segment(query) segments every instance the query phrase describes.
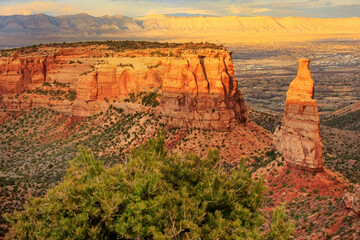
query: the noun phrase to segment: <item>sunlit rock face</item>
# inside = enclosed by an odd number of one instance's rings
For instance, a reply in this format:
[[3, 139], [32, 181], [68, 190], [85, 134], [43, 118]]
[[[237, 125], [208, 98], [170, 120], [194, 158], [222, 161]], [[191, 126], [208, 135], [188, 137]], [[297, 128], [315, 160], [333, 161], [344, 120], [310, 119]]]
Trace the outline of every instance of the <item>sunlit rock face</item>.
[[[182, 46], [172, 48], [138, 49], [132, 49], [120, 51], [114, 51], [104, 46], [79, 46], [70, 47], [39, 47], [34, 50], [19, 50], [6, 57], [0, 57], [0, 104], [10, 111], [26, 110], [35, 107], [41, 107], [50, 108], [66, 114], [83, 117], [91, 116], [105, 110], [114, 102], [120, 102], [129, 97], [130, 93], [137, 94], [143, 92], [157, 92], [160, 105], [156, 108], [162, 115], [167, 124], [177, 127], [211, 129], [222, 131], [228, 131], [237, 124], [244, 124], [247, 120], [245, 103], [234, 76], [234, 68], [231, 56], [231, 52], [222, 47], [215, 47], [209, 48], [196, 46], [189, 48]], [[68, 97], [71, 91], [76, 93], [76, 97], [72, 99]]]
[[309, 64], [310, 60], [304, 58], [298, 60], [299, 66], [297, 77], [291, 82], [287, 93], [286, 100], [285, 111], [281, 126], [274, 132], [274, 143], [278, 150], [278, 151], [282, 153], [287, 164], [292, 167], [313, 171], [323, 171], [323, 165], [322, 152], [323, 145], [321, 141], [319, 126], [319, 119], [317, 103], [313, 98], [314, 94], [314, 83], [309, 68]]
[[236, 123], [246, 123], [246, 105], [234, 77], [234, 69], [230, 53], [226, 51], [214, 54], [209, 52], [194, 56], [189, 55], [184, 58], [172, 62], [167, 65], [167, 70], [163, 77], [163, 84], [162, 86], [163, 94], [160, 105], [163, 109], [164, 116], [168, 118], [170, 123], [176, 126], [208, 129], [227, 130], [231, 129]]

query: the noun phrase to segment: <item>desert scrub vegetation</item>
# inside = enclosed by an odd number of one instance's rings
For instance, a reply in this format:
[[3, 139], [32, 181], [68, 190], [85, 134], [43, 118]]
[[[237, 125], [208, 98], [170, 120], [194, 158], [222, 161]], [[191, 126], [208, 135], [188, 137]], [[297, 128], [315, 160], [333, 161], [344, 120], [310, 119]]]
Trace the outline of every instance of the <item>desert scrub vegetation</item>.
[[[77, 42], [73, 42], [69, 43], [65, 42], [61, 43], [54, 43], [35, 45], [27, 46], [19, 48], [6, 49], [0, 50], [0, 56], [5, 57], [10, 56], [16, 51], [25, 54], [34, 52], [38, 52], [44, 47], [49, 47], [59, 49], [64, 48], [77, 47], [100, 46], [107, 46], [110, 51], [119, 52], [127, 50], [155, 49], [168, 48], [180, 48], [183, 50], [193, 50], [209, 48], [210, 49], [223, 49], [225, 46], [206, 42], [196, 43], [191, 42], [185, 43], [174, 43], [164, 42], [162, 43], [154, 41], [131, 41], [127, 40], [125, 41], [97, 41]], [[70, 64], [74, 64], [76, 61], [71, 60]]]
[[158, 97], [160, 97], [160, 93], [159, 95], [156, 91], [154, 92], [146, 92], [142, 91], [142, 92], [137, 93], [139, 94], [130, 93], [127, 98], [124, 99], [124, 102], [130, 102], [134, 103], [140, 101], [141, 104], [145, 106], [154, 107], [158, 106], [159, 104]]
[[159, 103], [157, 99], [159, 96], [160, 95], [154, 92], [149, 92], [151, 93], [144, 94], [144, 97], [143, 95], [141, 101], [142, 105], [146, 106], [155, 107], [159, 105]]
[[7, 235], [9, 239], [39, 238], [52, 239], [204, 239], [291, 239], [293, 225], [288, 220], [283, 208], [273, 211], [273, 220], [267, 233], [260, 229], [264, 222], [264, 214], [260, 209], [263, 202], [265, 189], [263, 180], [254, 181], [243, 162], [237, 170], [226, 171], [220, 163], [218, 151], [210, 150], [205, 158], [190, 154], [171, 155], [164, 147], [164, 135], [160, 131], [157, 138], [151, 138], [144, 144], [133, 149], [129, 161], [106, 169], [103, 162], [95, 159], [91, 151], [80, 148], [78, 156], [70, 162], [64, 181], [49, 191], [45, 198], [30, 198], [23, 211], [6, 216], [12, 227], [12, 231]]
[[134, 68], [133, 64], [129, 63], [124, 63], [126, 64], [121, 63], [116, 66], [123, 68], [127, 67], [131, 67], [133, 70]]
[[[22, 209], [26, 198], [30, 194], [35, 197], [44, 196], [47, 190], [62, 180], [65, 174], [65, 170], [68, 166], [68, 160], [76, 156], [78, 145], [82, 145], [93, 150], [96, 157], [109, 165], [126, 159], [130, 151], [130, 147], [140, 143], [154, 134], [159, 126], [159, 118], [152, 111], [129, 114], [124, 112], [121, 108], [111, 107], [107, 111], [88, 118], [79, 118], [63, 115], [55, 111], [43, 108], [33, 109], [27, 112], [12, 113], [9, 121], [0, 125], [0, 170], [1, 176], [0, 199], [4, 204], [0, 204], [0, 212], [4, 213]], [[0, 225], [4, 224], [4, 220], [0, 215]], [[4, 234], [0, 232], [0, 237]]]
[[53, 85], [57, 87], [68, 88], [70, 87], [70, 83], [65, 83], [59, 82], [55, 80], [53, 83]]
[[[70, 101], [74, 101], [76, 98], [77, 94], [75, 90], [71, 90], [70, 88], [70, 84], [68, 83], [63, 83], [55, 81], [52, 84], [48, 82], [43, 82], [42, 87], [38, 87], [34, 90], [28, 90], [24, 91], [24, 93], [31, 94], [36, 94], [41, 95], [50, 96], [50, 99], [62, 100], [66, 99]], [[16, 97], [20, 96], [19, 95], [18, 93], [15, 97]], [[47, 87], [51, 87], [51, 89], [45, 88]], [[61, 89], [56, 89], [56, 88], [60, 88]]]
[[77, 94], [75, 90], [70, 90], [65, 94], [65, 98], [70, 101], [74, 101], [76, 98]]
[[[271, 178], [267, 178], [269, 191], [266, 194], [267, 197], [264, 204], [264, 209], [268, 209], [282, 202], [286, 204], [286, 210], [288, 214], [294, 222], [295, 226], [295, 239], [304, 237], [310, 239], [331, 239], [335, 238], [344, 239], [354, 239], [353, 233], [357, 228], [358, 218], [348, 218], [354, 214], [344, 211], [344, 204], [342, 199], [344, 187], [337, 182], [332, 177], [322, 173], [312, 173], [286, 168], [279, 171], [273, 170]], [[320, 176], [325, 178], [334, 183], [329, 187], [325, 187], [318, 180]], [[341, 219], [344, 222], [340, 223]], [[329, 190], [330, 187], [334, 189]]]
[[360, 120], [360, 110], [356, 110], [358, 111], [351, 112], [340, 116], [330, 117], [326, 118], [321, 121], [323, 125], [338, 128], [338, 129], [349, 130], [359, 131], [360, 129], [359, 118]]
[[252, 109], [249, 109], [248, 114], [249, 119], [256, 123], [256, 124], [273, 133], [277, 127], [281, 124], [281, 115], [279, 115], [272, 113], [272, 114], [264, 112], [256, 111]]
[[[324, 145], [323, 150], [323, 157], [325, 166], [329, 169], [333, 169], [341, 173], [349, 180], [354, 183], [358, 183], [360, 180], [360, 132], [356, 130], [339, 129], [335, 127], [331, 126], [321, 125], [320, 128], [322, 139]], [[349, 126], [344, 121], [342, 126]]]
[[0, 57], [8, 57], [12, 55], [12, 51], [5, 49], [1, 49], [0, 52]]
[[[260, 168], [268, 166], [271, 162], [275, 161], [280, 155], [280, 153], [276, 152], [273, 148], [272, 150], [266, 151], [265, 154], [261, 155], [255, 155], [250, 157], [251, 161], [251, 165], [250, 163], [251, 168], [251, 172], [255, 172]], [[282, 163], [281, 163], [279, 164], [284, 164]]]

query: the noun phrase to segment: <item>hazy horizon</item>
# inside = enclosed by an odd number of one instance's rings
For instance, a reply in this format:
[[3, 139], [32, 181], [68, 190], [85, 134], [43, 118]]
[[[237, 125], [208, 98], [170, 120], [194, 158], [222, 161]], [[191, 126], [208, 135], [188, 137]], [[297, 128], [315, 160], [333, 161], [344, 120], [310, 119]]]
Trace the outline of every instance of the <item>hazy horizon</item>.
[[339, 18], [360, 17], [360, 0], [350, 0], [345, 2], [340, 0], [297, 0], [293, 1], [283, 0], [272, 1], [268, 0], [224, 0], [214, 1], [196, 0], [192, 1], [188, 0], [179, 1], [173, 0], [136, 0], [132, 1], [128, 0], [87, 0], [89, 1], [81, 0], [76, 1], [65, 0], [61, 1], [57, 0], [38, 1], [20, 0], [2, 0], [0, 3], [0, 15], [4, 16], [13, 15], [29, 15], [43, 13], [50, 16], [71, 15], [82, 13], [86, 13], [97, 17], [107, 15], [119, 15], [133, 17], [139, 17], [154, 14], [160, 14], [184, 16], [197, 16], [202, 15], [218, 17], [227, 16], [236, 16], [243, 17], [258, 16], [285, 17], [289, 16], [296, 17], [331, 18]]
[[221, 16], [213, 15], [199, 14], [177, 13], [170, 14], [162, 13], [157, 13], [145, 15], [137, 16], [130, 16], [122, 14], [117, 13], [111, 14], [98, 15], [93, 15], [89, 13], [85, 12], [74, 13], [64, 14], [55, 15], [43, 12], [37, 12], [39, 13], [25, 14], [0, 15], [1, 17], [16, 16], [27, 16], [46, 15], [52, 17], [70, 16], [83, 15], [88, 15], [90, 16], [99, 18], [108, 16], [111, 17], [119, 16], [133, 18], [140, 18], [155, 15], [162, 15], [172, 17], [235, 17], [246, 18], [250, 17], [259, 18], [263, 17], [286, 18], [294, 17], [295, 18], [321, 18], [325, 19], [338, 18], [360, 18], [360, 16], [338, 17], [312, 17], [294, 16], [288, 15], [290, 16], [273, 16], [267, 15], [249, 16], [227, 15]]

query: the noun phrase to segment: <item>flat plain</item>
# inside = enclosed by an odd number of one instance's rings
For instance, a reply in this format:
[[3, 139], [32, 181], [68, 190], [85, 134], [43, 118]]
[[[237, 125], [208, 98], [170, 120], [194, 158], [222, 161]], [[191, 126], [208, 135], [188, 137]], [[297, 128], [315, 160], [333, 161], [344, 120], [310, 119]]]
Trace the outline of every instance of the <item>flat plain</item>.
[[320, 115], [335, 111], [360, 100], [359, 89], [360, 91], [360, 41], [353, 40], [349, 41], [327, 40], [325, 41], [294, 43], [262, 44], [255, 45], [233, 46], [229, 47], [233, 52], [236, 78], [248, 106], [260, 111], [271, 111], [279, 113], [283, 112], [284, 108], [286, 93], [290, 82], [296, 77], [297, 71], [297, 59], [305, 57], [310, 59], [310, 68], [315, 84], [315, 98], [318, 104]]

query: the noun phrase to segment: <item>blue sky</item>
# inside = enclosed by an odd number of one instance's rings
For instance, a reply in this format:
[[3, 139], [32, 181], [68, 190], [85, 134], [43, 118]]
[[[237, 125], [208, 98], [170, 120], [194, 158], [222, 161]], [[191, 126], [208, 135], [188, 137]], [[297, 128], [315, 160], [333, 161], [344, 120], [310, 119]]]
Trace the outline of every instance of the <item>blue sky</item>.
[[26, 15], [30, 14], [43, 13], [54, 16], [67, 14], [86, 13], [94, 16], [113, 15], [118, 14], [131, 17], [142, 16], [153, 14], [196, 14], [218, 16], [276, 16], [280, 17], [285, 16], [320, 17], [360, 17], [360, 0], [181, 0], [96, 0], [35, 0], [0, 0], [0, 15], [5, 15], [22, 14]]

